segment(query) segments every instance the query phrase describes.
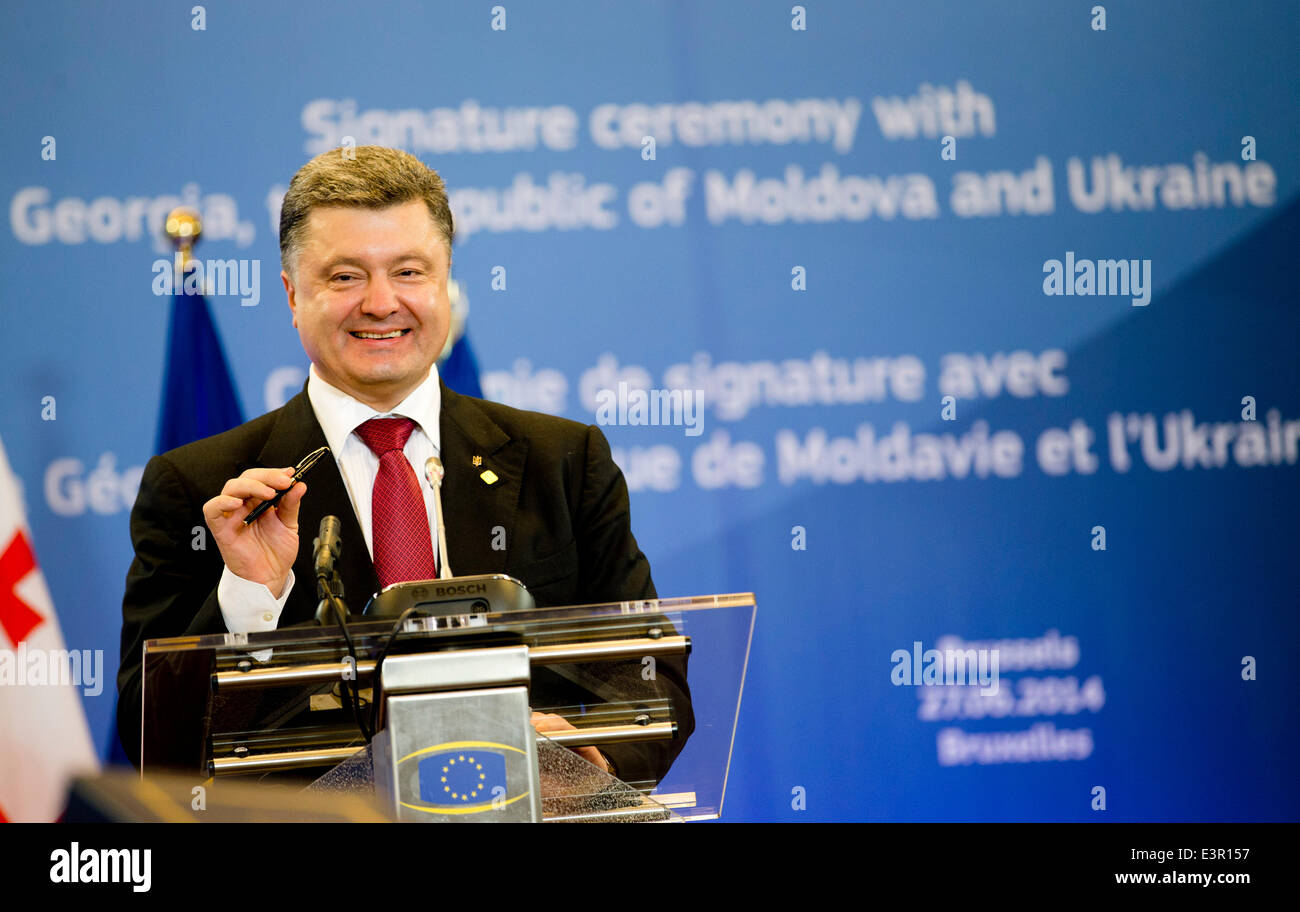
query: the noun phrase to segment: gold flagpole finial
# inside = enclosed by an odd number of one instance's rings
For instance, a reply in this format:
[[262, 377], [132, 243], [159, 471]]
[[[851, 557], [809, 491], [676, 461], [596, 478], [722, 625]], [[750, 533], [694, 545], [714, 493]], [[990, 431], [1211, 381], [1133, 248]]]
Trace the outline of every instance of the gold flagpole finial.
[[169, 212], [164, 223], [164, 232], [180, 256], [180, 266], [183, 271], [190, 261], [193, 247], [202, 233], [202, 222], [198, 212], [188, 207], [177, 207]]

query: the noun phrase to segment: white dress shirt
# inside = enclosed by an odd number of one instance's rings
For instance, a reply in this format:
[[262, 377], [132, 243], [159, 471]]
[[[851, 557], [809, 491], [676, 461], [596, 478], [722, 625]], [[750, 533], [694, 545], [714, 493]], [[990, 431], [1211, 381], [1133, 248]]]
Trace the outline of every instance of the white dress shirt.
[[[441, 566], [446, 557], [438, 553], [435, 499], [431, 488], [425, 481], [424, 465], [429, 457], [440, 454], [439, 424], [441, 397], [436, 363], [426, 379], [390, 412], [380, 413], [323, 380], [312, 365], [306, 389], [309, 399], [340, 472], [364, 536], [366, 547], [373, 559], [372, 506], [373, 488], [380, 460], [353, 431], [370, 419], [399, 416], [412, 419], [416, 424], [403, 450], [420, 482], [429, 519], [432, 548]], [[228, 630], [233, 634], [274, 630], [296, 579], [291, 568], [283, 591], [277, 599], [267, 586], [237, 576], [226, 567], [218, 587], [218, 601]], [[299, 536], [315, 536], [315, 530], [299, 529]]]

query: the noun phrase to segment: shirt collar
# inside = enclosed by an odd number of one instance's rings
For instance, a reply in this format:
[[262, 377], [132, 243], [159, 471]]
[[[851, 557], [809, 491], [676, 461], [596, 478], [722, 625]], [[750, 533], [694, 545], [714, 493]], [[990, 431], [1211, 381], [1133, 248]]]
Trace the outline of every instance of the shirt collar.
[[310, 368], [307, 389], [309, 399], [330, 448], [336, 459], [340, 457], [347, 439], [359, 425], [373, 418], [398, 416], [410, 418], [417, 423], [433, 444], [434, 451], [440, 455], [439, 417], [441, 400], [437, 363], [431, 366], [428, 377], [389, 412], [379, 412], [325, 381], [317, 371], [314, 363]]

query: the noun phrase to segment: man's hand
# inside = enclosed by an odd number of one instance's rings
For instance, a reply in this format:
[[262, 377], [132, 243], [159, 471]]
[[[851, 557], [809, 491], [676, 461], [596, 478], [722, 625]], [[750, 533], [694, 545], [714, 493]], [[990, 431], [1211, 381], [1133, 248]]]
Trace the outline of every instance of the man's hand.
[[265, 513], [248, 527], [242, 521], [260, 502], [271, 499], [279, 491], [289, 487], [294, 468], [285, 469], [253, 468], [226, 482], [221, 493], [204, 504], [202, 512], [226, 565], [236, 576], [266, 585], [274, 597], [280, 598], [299, 549], [298, 522], [299, 505], [306, 489], [305, 482], [297, 482], [276, 506]]
[[[559, 715], [533, 711], [530, 720], [535, 730], [541, 733], [576, 730], [576, 728]], [[610, 773], [610, 768], [603, 755], [596, 748], [588, 746], [571, 749], [603, 772]]]

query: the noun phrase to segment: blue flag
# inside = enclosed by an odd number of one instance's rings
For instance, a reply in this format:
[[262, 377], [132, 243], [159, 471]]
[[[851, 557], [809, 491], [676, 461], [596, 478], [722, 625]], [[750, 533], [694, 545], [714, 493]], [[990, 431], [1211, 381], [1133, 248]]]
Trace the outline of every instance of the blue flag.
[[170, 328], [156, 451], [160, 453], [190, 442], [228, 430], [243, 423], [242, 414], [222, 346], [202, 295], [177, 294], [173, 298]]
[[[221, 344], [203, 296], [179, 293], [173, 296], [156, 451], [160, 453], [199, 439], [226, 431], [243, 423], [242, 413]], [[110, 725], [107, 762], [116, 765], [129, 765], [114, 721]], [[116, 721], [116, 708], [111, 717]]]

